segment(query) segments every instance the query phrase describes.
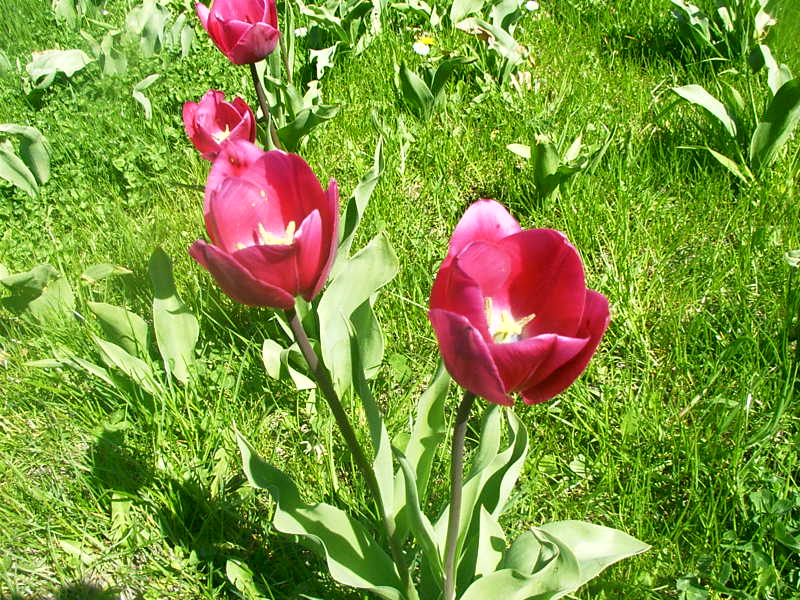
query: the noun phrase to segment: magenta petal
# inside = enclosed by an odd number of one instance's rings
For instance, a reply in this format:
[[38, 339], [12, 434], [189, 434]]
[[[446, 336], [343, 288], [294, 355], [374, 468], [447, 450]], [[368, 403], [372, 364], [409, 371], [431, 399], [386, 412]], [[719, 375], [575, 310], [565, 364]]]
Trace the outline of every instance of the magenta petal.
[[203, 3], [197, 2], [195, 6], [196, 13], [203, 27], [208, 31], [208, 27], [209, 9]]
[[253, 306], [268, 306], [286, 310], [294, 307], [294, 297], [280, 289], [256, 280], [250, 273], [229, 255], [198, 239], [189, 249], [189, 254], [210, 273], [225, 293], [237, 302]]
[[256, 145], [245, 140], [232, 140], [223, 146], [209, 173], [205, 188], [205, 212], [208, 212], [211, 194], [219, 187], [223, 180], [229, 177], [240, 177], [248, 175], [255, 180], [259, 177], [259, 173], [254, 173], [250, 168], [265, 152]]
[[[275, 198], [280, 204], [280, 209], [286, 221], [294, 221], [298, 226], [306, 216], [316, 209], [320, 209], [326, 206], [326, 196], [319, 181], [307, 163], [300, 156], [276, 150], [265, 153], [261, 158], [259, 166], [262, 170], [265, 178], [268, 183], [268, 193], [270, 198]], [[324, 222], [330, 220], [321, 215]]]
[[585, 292], [585, 282], [582, 262], [576, 250], [560, 232], [547, 229], [524, 230], [503, 240], [499, 244], [512, 258], [513, 269], [506, 291], [512, 314], [518, 318], [532, 314], [536, 316], [526, 330], [526, 338], [545, 333], [553, 333], [569, 337], [576, 337], [581, 316], [584, 312]]
[[514, 219], [502, 205], [493, 200], [487, 199], [481, 199], [470, 206], [460, 220], [451, 237], [449, 245], [448, 256], [453, 256], [457, 254], [471, 242], [480, 241], [496, 242], [521, 230], [519, 223]]
[[338, 185], [334, 179], [330, 179], [325, 199], [325, 203], [322, 208], [321, 213], [323, 229], [322, 234], [324, 261], [317, 275], [316, 281], [308, 296], [307, 301], [314, 297], [323, 287], [334, 262], [338, 247], [339, 234]]
[[432, 288], [430, 299], [430, 310], [438, 309], [457, 314], [463, 317], [479, 332], [486, 343], [491, 343], [492, 339], [489, 332], [484, 303], [484, 298], [479, 285], [460, 268], [457, 261], [446, 259], [438, 272]]
[[481, 335], [465, 317], [445, 310], [431, 309], [428, 314], [429, 318], [437, 337], [440, 350], [445, 366], [455, 381], [465, 389], [493, 403], [504, 405], [513, 405], [513, 401], [505, 392], [502, 381], [492, 359], [488, 348]]
[[592, 290], [586, 290], [586, 297], [585, 308], [578, 335], [584, 336], [588, 339], [580, 352], [568, 362], [553, 372], [550, 376], [529, 388], [522, 391], [524, 401], [530, 404], [543, 402], [561, 393], [583, 372], [594, 353], [609, 324], [610, 318], [608, 301], [604, 296]]
[[516, 391], [532, 388], [532, 382], [541, 381], [574, 358], [587, 344], [588, 338], [572, 338], [549, 334], [539, 336], [509, 343], [494, 344], [489, 347], [507, 390]]
[[495, 300], [500, 299], [501, 303], [505, 305], [507, 281], [512, 271], [512, 259], [500, 245], [492, 242], [477, 241], [469, 244], [455, 257], [455, 261], [462, 270], [479, 285], [484, 297], [491, 297]]
[[266, 23], [256, 23], [241, 36], [231, 47], [228, 53], [228, 57], [234, 64], [243, 65], [257, 62], [273, 52], [279, 41], [280, 33], [277, 29]]
[[268, 245], [252, 246], [232, 253], [232, 257], [249, 271], [253, 277], [263, 283], [282, 289], [293, 297], [300, 293], [298, 265], [298, 248], [296, 244], [290, 245]]
[[309, 301], [313, 297], [313, 290], [317, 283], [322, 261], [324, 260], [323, 253], [322, 223], [319, 211], [315, 209], [302, 223], [295, 236], [295, 243], [298, 247], [297, 266], [299, 278], [299, 293]]

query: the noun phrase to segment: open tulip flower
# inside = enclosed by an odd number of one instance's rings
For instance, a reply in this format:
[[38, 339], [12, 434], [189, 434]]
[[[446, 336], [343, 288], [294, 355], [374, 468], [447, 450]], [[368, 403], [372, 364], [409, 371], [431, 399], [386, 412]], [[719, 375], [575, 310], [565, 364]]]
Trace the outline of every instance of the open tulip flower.
[[206, 93], [199, 102], [185, 102], [183, 109], [183, 119], [187, 135], [204, 159], [213, 161], [219, 153], [222, 144], [230, 140], [242, 139], [252, 142], [256, 140], [256, 120], [252, 110], [245, 101], [237, 97], [231, 102], [225, 102], [223, 92], [211, 90]]
[[287, 310], [293, 308], [296, 295], [311, 300], [324, 285], [335, 256], [338, 239], [338, 189], [334, 179], [325, 192], [311, 169], [301, 157], [278, 150], [266, 152], [247, 141], [235, 140], [224, 145], [209, 174], [205, 194], [204, 218], [211, 244], [198, 240], [190, 247], [189, 254], [210, 272], [223, 291], [236, 301], [252, 306], [267, 306]]
[[258, 62], [274, 51], [279, 39], [277, 12], [275, 0], [213, 0], [210, 8], [199, 2], [195, 6], [196, 12], [203, 26], [217, 47], [232, 63], [240, 65]]
[[565, 390], [586, 367], [608, 325], [609, 311], [607, 298], [586, 288], [582, 263], [576, 250], [562, 233], [548, 229], [523, 230], [503, 206], [492, 200], [479, 200], [467, 210], [451, 237], [448, 254], [439, 270], [431, 293], [429, 317], [436, 334], [444, 363], [453, 377], [463, 388], [494, 403], [508, 405], [514, 404], [509, 394], [519, 392], [527, 403], [544, 402]]

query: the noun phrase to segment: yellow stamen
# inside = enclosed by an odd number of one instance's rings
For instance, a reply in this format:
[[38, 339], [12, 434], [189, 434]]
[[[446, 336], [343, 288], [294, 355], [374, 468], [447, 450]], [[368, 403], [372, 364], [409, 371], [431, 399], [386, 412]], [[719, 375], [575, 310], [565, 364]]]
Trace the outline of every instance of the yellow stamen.
[[294, 221], [290, 221], [287, 226], [283, 236], [276, 235], [267, 231], [261, 223], [258, 224], [258, 232], [261, 243], [265, 245], [289, 245], [293, 243], [296, 228], [296, 224]]
[[231, 132], [231, 131], [228, 125], [226, 125], [224, 130], [219, 131], [216, 133], [212, 134], [213, 139], [220, 145], [224, 140], [228, 138]]
[[484, 298], [484, 308], [490, 333], [495, 343], [504, 343], [518, 341], [523, 332], [524, 328], [535, 318], [535, 314], [531, 314], [518, 320], [514, 319], [510, 311], [506, 309], [499, 311], [499, 313], [495, 312], [493, 308], [493, 301], [491, 297]]

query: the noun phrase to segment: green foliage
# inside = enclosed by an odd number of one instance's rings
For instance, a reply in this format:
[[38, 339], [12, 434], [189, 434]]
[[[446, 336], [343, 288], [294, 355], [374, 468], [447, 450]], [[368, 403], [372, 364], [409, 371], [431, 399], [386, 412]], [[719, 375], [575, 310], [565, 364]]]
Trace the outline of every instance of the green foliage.
[[401, 64], [395, 73], [395, 84], [404, 99], [415, 113], [423, 118], [428, 119], [438, 110], [442, 110], [446, 96], [445, 92], [447, 83], [456, 67], [462, 65], [470, 64], [474, 59], [459, 56], [441, 57], [436, 63], [423, 67], [421, 76], [408, 68], [405, 64]]

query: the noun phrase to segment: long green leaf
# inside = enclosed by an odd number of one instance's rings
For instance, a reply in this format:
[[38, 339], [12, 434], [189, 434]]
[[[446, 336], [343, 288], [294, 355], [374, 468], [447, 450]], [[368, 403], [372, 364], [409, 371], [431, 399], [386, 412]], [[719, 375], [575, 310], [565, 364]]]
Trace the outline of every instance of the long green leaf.
[[754, 172], [759, 173], [770, 166], [783, 146], [789, 138], [800, 120], [800, 77], [785, 83], [776, 93], [758, 124], [751, 140], [750, 151], [750, 161]]
[[98, 319], [105, 334], [111, 341], [120, 346], [131, 355], [142, 357], [146, 356], [148, 347], [148, 327], [145, 321], [138, 315], [123, 308], [104, 303], [88, 302], [88, 306]]
[[39, 185], [46, 183], [50, 176], [50, 148], [48, 142], [37, 128], [12, 124], [0, 124], [0, 134], [8, 134], [17, 136], [20, 140], [20, 157], [36, 179]]
[[101, 357], [106, 364], [111, 367], [115, 367], [121, 371], [144, 390], [151, 394], [155, 394], [157, 390], [157, 385], [154, 378], [153, 373], [149, 365], [140, 359], [129, 354], [121, 347], [92, 334], [92, 339], [100, 350]]
[[414, 72], [409, 69], [405, 64], [401, 64], [397, 74], [397, 84], [403, 97], [413, 111], [420, 117], [427, 118], [431, 115], [434, 103], [434, 95], [425, 82]]
[[327, 563], [331, 576], [340, 583], [353, 587], [367, 590], [382, 598], [389, 600], [404, 600], [400, 579], [390, 558], [378, 544], [374, 535], [338, 508], [322, 503], [305, 505], [294, 482], [285, 474], [259, 457], [242, 435], [237, 431], [237, 438], [245, 472], [249, 481], [254, 487], [267, 490], [276, 502], [273, 526], [283, 533], [302, 536], [318, 550]]
[[735, 123], [724, 104], [708, 92], [701, 86], [693, 84], [681, 87], [671, 88], [677, 95], [691, 103], [702, 108], [705, 114], [712, 117], [718, 121], [732, 138], [736, 137], [737, 131]]
[[391, 280], [396, 274], [399, 268], [399, 263], [388, 239], [384, 233], [380, 233], [363, 249], [355, 255], [342, 267], [341, 274], [333, 280], [324, 293], [318, 307], [320, 327], [320, 338], [323, 361], [330, 371], [337, 389], [341, 393], [351, 385], [352, 368], [350, 353], [350, 316], [379, 289]]
[[167, 370], [182, 383], [188, 383], [195, 364], [195, 348], [199, 334], [199, 326], [196, 318], [179, 297], [174, 284], [171, 260], [159, 247], [152, 255], [149, 264], [149, 272], [154, 291], [153, 308], [153, 320], [157, 344]]
[[6, 140], [0, 143], [0, 178], [4, 179], [30, 196], [35, 197], [38, 192], [38, 185], [35, 176], [26, 165], [16, 154], [11, 142]]

